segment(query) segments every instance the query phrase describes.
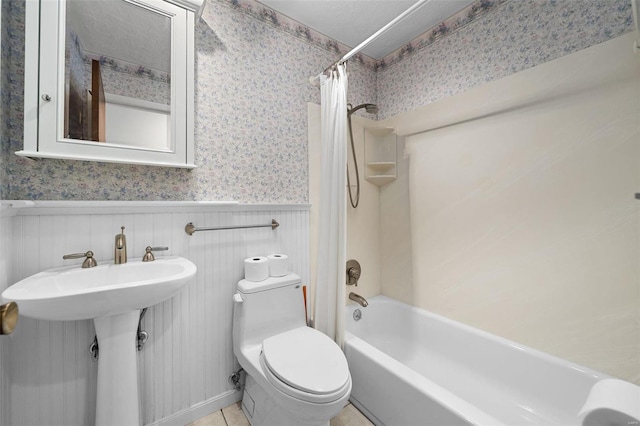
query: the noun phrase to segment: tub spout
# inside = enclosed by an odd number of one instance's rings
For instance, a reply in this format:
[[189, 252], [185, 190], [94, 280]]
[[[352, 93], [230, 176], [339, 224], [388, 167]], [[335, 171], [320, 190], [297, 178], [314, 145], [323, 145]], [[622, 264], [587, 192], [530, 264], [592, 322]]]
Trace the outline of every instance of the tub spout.
[[363, 297], [353, 292], [350, 292], [348, 298], [349, 296], [349, 299], [354, 301], [361, 305], [362, 307], [366, 307], [369, 305], [368, 304], [367, 300]]

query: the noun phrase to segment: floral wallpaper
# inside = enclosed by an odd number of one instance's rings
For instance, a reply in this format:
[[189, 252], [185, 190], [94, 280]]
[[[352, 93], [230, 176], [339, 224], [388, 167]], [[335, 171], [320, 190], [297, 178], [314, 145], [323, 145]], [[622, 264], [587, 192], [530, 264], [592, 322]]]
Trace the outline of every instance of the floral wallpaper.
[[[308, 43], [333, 53], [336, 61], [350, 51], [351, 47], [330, 38], [325, 35], [290, 18], [254, 0], [216, 0], [227, 4], [234, 8], [252, 16], [257, 19], [284, 32]], [[358, 52], [350, 61], [375, 70], [378, 64], [376, 60]], [[334, 60], [324, 65], [329, 66]], [[321, 69], [315, 74], [320, 74]]]
[[[412, 52], [401, 61], [396, 58], [403, 53], [398, 51], [383, 60], [387, 65], [381, 66], [377, 75], [377, 93], [380, 110], [378, 118], [382, 119], [406, 112], [477, 86], [515, 73], [619, 36], [633, 29], [631, 3], [627, 0], [528, 0], [524, 1], [482, 0], [473, 4], [481, 10], [486, 9], [481, 19], [470, 19], [464, 16], [450, 20], [426, 33], [400, 50]], [[466, 12], [475, 15], [473, 11], [467, 8]]]
[[[335, 52], [321, 49], [259, 20], [228, 3], [208, 1], [202, 16], [196, 26], [195, 161], [199, 168], [193, 170], [62, 160], [31, 160], [18, 157], [12, 153], [22, 148], [22, 100], [24, 48], [24, 0], [11, 0], [9, 37], [11, 64], [10, 77], [9, 116], [4, 124], [8, 137], [2, 157], [7, 169], [7, 179], [2, 181], [3, 198], [19, 199], [148, 200], [235, 200], [246, 203], [308, 203], [307, 148], [307, 102], [319, 103], [319, 88], [309, 85], [308, 76], [315, 75], [339, 56]], [[375, 71], [356, 64], [351, 64], [350, 102], [375, 102]]]
[[[105, 92], [107, 93], [131, 97], [148, 101], [169, 105], [171, 96], [170, 78], [168, 73], [164, 73], [164, 79], [149, 78], [146, 71], [151, 71], [140, 66], [141, 72], [124, 72], [119, 69], [104, 65], [105, 58], [101, 56], [101, 73]], [[91, 72], [91, 58], [85, 64], [86, 75], [90, 76]]]
[[[7, 131], [5, 124], [7, 113], [9, 109], [9, 97], [5, 95], [9, 85], [8, 79], [9, 73], [9, 52], [8, 43], [3, 42], [0, 48], [0, 199], [5, 199], [7, 186], [5, 184], [8, 180], [8, 176], [6, 172], [6, 162], [8, 147], [9, 147]], [[9, 35], [8, 31], [9, 25], [9, 6], [8, 2], [0, 2], [0, 36], [3, 41], [9, 40]], [[0, 422], [3, 420], [0, 416]]]
[[67, 67], [72, 77], [75, 75], [84, 77], [82, 87], [89, 88], [91, 84], [92, 66], [93, 59], [100, 62], [101, 74], [104, 88], [106, 93], [126, 96], [167, 105], [170, 104], [170, 73], [127, 62], [122, 60], [92, 53], [85, 50], [79, 37], [71, 28], [67, 27], [66, 53]]
[[[3, 1], [3, 30], [8, 37], [3, 37], [3, 60], [2, 103], [6, 106], [2, 129], [2, 184], [0, 188], [2, 198], [22, 199], [147, 200], [235, 200], [246, 203], [307, 203], [307, 102], [319, 102], [319, 90], [307, 81], [350, 49], [252, 0], [208, 0], [203, 14], [196, 27], [195, 161], [199, 167], [194, 170], [56, 160], [31, 160], [17, 157], [12, 153], [22, 148], [22, 100], [24, 48], [24, 0]], [[349, 100], [353, 105], [365, 102], [377, 103], [380, 108], [378, 118], [389, 117], [618, 36], [633, 29], [629, 0], [479, 0], [378, 62], [362, 55], [349, 63]]]
[[458, 29], [470, 23], [483, 17], [507, 0], [480, 0], [473, 3], [436, 26], [428, 30], [405, 45], [392, 52], [376, 63], [376, 69], [383, 69], [390, 65], [397, 63], [424, 48], [451, 34]]

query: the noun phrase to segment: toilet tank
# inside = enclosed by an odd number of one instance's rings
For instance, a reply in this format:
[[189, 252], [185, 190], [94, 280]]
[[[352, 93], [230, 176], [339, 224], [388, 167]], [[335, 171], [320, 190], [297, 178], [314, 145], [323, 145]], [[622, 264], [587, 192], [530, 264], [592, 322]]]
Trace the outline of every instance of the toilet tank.
[[282, 277], [271, 277], [263, 281], [257, 282], [242, 280], [237, 284], [237, 291], [234, 297], [233, 332], [234, 348], [239, 345], [261, 344], [264, 339], [279, 333], [306, 325], [304, 299], [301, 281], [300, 277], [293, 272]]

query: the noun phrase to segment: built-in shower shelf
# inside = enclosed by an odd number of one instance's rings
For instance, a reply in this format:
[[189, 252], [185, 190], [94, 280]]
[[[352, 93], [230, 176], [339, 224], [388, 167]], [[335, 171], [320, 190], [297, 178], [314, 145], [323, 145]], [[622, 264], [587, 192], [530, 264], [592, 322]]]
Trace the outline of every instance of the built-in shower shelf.
[[397, 179], [395, 175], [371, 175], [366, 177], [367, 180], [372, 183], [378, 186], [383, 186]]
[[390, 128], [365, 128], [365, 162], [366, 166], [365, 175], [366, 180], [380, 187], [383, 186], [396, 179], [397, 175], [396, 165], [397, 167], [397, 141], [394, 129]]
[[379, 172], [383, 172], [388, 170], [391, 169], [396, 166], [396, 162], [370, 162], [372, 163], [367, 163], [367, 167], [371, 168], [372, 171]]

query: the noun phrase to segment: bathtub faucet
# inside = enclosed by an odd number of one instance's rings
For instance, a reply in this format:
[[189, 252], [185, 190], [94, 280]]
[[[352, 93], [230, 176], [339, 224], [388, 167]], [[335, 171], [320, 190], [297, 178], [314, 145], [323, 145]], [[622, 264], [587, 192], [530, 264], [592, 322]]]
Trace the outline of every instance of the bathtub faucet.
[[362, 307], [366, 307], [369, 305], [368, 304], [367, 300], [363, 297], [353, 292], [350, 292], [348, 298], [349, 296], [349, 299], [354, 301], [361, 305]]

